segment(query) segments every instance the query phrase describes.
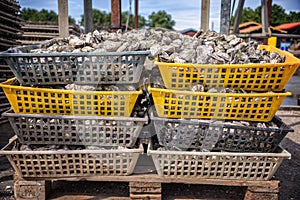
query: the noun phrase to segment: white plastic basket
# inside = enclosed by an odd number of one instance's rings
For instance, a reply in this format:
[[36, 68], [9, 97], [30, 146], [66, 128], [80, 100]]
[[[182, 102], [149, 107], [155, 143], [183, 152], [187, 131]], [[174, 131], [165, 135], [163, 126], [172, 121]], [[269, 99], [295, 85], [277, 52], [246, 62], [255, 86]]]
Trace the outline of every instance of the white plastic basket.
[[1, 150], [0, 154], [6, 155], [17, 174], [22, 177], [29, 177], [34, 178], [49, 177], [53, 178], [58, 177], [90, 176], [103, 176], [107, 175], [112, 176], [123, 176], [132, 174], [139, 155], [143, 153], [143, 148], [133, 149], [123, 149], [101, 150], [66, 150], [32, 151], [25, 151], [11, 150], [17, 145], [17, 141], [15, 138]]
[[284, 159], [290, 158], [291, 154], [282, 149], [278, 150], [278, 153], [243, 153], [221, 152], [199, 152], [177, 151], [167, 151], [151, 150], [151, 146], [148, 150], [148, 155], [151, 155], [155, 165], [157, 172], [160, 176], [173, 178], [178, 177], [186, 177], [208, 179], [230, 179], [250, 181], [251, 180], [270, 180]]

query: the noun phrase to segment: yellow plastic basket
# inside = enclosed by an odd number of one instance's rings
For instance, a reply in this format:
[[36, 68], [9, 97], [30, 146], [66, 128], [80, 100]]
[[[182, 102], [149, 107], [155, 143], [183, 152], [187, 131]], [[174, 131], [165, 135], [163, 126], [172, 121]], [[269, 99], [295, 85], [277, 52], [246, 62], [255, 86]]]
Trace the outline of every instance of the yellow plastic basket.
[[251, 93], [247, 94], [235, 93], [218, 93], [196, 92], [163, 89], [149, 88], [149, 90], [152, 94], [157, 114], [159, 117], [174, 118], [193, 118], [214, 119], [235, 120], [258, 121], [266, 122], [271, 120], [280, 106], [286, 96], [291, 95], [291, 92], [279, 93]]
[[118, 116], [129, 117], [139, 94], [142, 94], [142, 91], [81, 91], [65, 90], [53, 89], [37, 88], [21, 86], [11, 85], [17, 78], [12, 78], [0, 84], [12, 107], [15, 113], [42, 114], [80, 115], [87, 116]]
[[290, 52], [283, 51], [271, 46], [262, 45], [258, 48], [272, 52], [276, 52], [283, 56], [287, 57], [285, 63], [251, 64], [215, 64], [217, 65], [209, 64], [182, 64], [176, 63], [154, 62], [159, 68], [166, 88], [173, 89], [185, 90], [195, 83], [203, 83], [206, 88], [217, 87], [226, 87], [238, 89], [242, 88], [246, 90], [261, 91], [282, 91], [289, 80], [295, 72], [300, 64], [300, 59], [296, 58]]

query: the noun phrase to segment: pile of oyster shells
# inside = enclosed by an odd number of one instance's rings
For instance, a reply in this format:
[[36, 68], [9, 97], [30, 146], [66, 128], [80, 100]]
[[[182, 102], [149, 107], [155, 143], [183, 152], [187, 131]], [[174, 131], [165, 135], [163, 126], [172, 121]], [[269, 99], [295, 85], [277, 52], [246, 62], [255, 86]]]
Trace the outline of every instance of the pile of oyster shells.
[[[65, 89], [70, 90], [94, 91], [136, 91], [136, 88], [132, 85], [125, 85], [127, 84], [121, 85], [99, 85], [95, 86], [89, 85], [78, 85], [73, 83], [65, 86]], [[137, 100], [137, 102], [134, 107], [132, 113], [132, 117], [145, 117], [146, 111], [148, 106], [146, 98], [144, 95], [140, 95], [140, 96]], [[119, 98], [123, 99], [126, 97], [122, 95], [117, 96], [112, 93], [110, 96], [110, 94], [103, 96], [105, 95], [100, 95], [100, 100], [99, 104], [101, 105], [105, 102], [101, 102], [102, 99], [106, 101], [109, 100], [113, 100], [113, 97], [115, 101], [107, 102], [107, 104], [116, 105], [117, 107]]]
[[245, 42], [240, 38], [234, 35], [229, 35], [219, 34], [213, 31], [199, 32], [193, 37], [183, 35], [179, 32], [162, 29], [142, 29], [140, 30], [134, 30], [123, 33], [121, 32], [112, 33], [95, 31], [91, 33], [81, 35], [80, 37], [71, 35], [67, 38], [55, 38], [41, 44], [41, 49], [31, 50], [35, 53], [64, 52], [116, 52], [129, 51], [150, 50], [152, 58], [159, 55], [159, 59], [165, 62], [211, 64], [222, 64], [226, 63], [230, 64], [259, 63], [281, 63], [285, 61], [285, 57], [275, 52], [269, 52], [263, 49], [258, 51], [258, 43], [254, 41]]
[[70, 90], [74, 90], [91, 91], [136, 91], [136, 88], [132, 85], [96, 85], [98, 86], [90, 85], [80, 85], [73, 83], [71, 84], [67, 84], [65, 87], [65, 89]]
[[[91, 33], [83, 34], [80, 37], [72, 35], [66, 38], [56, 38], [43, 42], [40, 49], [31, 50], [31, 52], [36, 53], [67, 52], [116, 52], [129, 51], [150, 50], [150, 54], [149, 59], [158, 56], [159, 60], [165, 62], [211, 64], [262, 63], [280, 63], [285, 62], [285, 57], [275, 52], [269, 52], [264, 49], [258, 50], [258, 43], [254, 41], [245, 42], [240, 38], [234, 35], [229, 35], [219, 34], [213, 31], [200, 31], [193, 37], [182, 35], [181, 33], [164, 29], [142, 29], [129, 31], [124, 33], [120, 32], [111, 33], [104, 31], [103, 32], [95, 31]], [[106, 88], [87, 85], [68, 84], [65, 89], [74, 90], [101, 91], [131, 91], [135, 88], [126, 88], [119, 86], [110, 86]], [[151, 74], [154, 87], [163, 87], [163, 82], [159, 73], [157, 75]], [[155, 69], [153, 61], [146, 59], [145, 64], [146, 69]], [[199, 85], [191, 87], [191, 91], [204, 91], [204, 87]], [[217, 89], [212, 88], [210, 93]]]
[[68, 151], [69, 150], [85, 150], [83, 149], [92, 150], [113, 150], [118, 149], [120, 150], [128, 148], [120, 146], [102, 147], [96, 146], [92, 146], [84, 145], [86, 146], [76, 145], [56, 145], [52, 144], [38, 145], [17, 144], [13, 147], [12, 151], [49, 151], [64, 150]]

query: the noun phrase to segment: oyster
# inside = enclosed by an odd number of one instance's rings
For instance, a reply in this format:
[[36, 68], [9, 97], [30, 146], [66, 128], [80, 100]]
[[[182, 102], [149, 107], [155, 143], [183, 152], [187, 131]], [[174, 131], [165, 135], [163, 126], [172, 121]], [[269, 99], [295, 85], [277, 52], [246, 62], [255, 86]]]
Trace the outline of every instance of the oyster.
[[[213, 31], [200, 31], [193, 37], [185, 36], [178, 32], [164, 29], [154, 29], [146, 30], [142, 29], [140, 30], [134, 30], [123, 33], [119, 32], [115, 33], [104, 32], [95, 31], [91, 33], [83, 34], [79, 37], [71, 35], [67, 38], [55, 38], [42, 44], [42, 49], [33, 51], [38, 52], [89, 52], [96, 51], [99, 49], [110, 52], [114, 52], [146, 50], [150, 50], [152, 57], [160, 56], [165, 58], [160, 59], [165, 62], [191, 63], [208, 64], [227, 64], [262, 63], [280, 63], [285, 61], [285, 58], [274, 52], [272, 54], [264, 49], [257, 51], [258, 43], [254, 41], [245, 42], [240, 38], [234, 35], [227, 35], [219, 34]], [[167, 60], [164, 53], [165, 51], [169, 56]], [[171, 55], [177, 53], [176, 57]]]

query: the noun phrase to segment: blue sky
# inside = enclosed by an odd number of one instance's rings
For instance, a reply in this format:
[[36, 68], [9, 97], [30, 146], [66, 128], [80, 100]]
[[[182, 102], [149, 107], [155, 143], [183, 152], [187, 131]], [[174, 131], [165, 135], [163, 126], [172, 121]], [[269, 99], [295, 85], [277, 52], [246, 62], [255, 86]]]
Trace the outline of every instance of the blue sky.
[[[156, 12], [160, 10], [164, 10], [168, 13], [172, 15], [172, 18], [176, 23], [174, 28], [177, 30], [181, 30], [187, 28], [194, 28], [197, 30], [200, 28], [201, 0], [139, 0], [139, 14], [147, 18], [152, 12]], [[19, 0], [20, 6], [33, 8], [39, 10], [43, 9], [52, 10], [58, 12], [57, 0], [50, 0], [46, 1], [36, 0]], [[220, 21], [220, 14], [221, 0], [210, 0], [210, 29], [212, 29], [212, 22], [214, 25], [214, 30], [219, 31]], [[76, 21], [80, 21], [80, 17], [83, 13], [83, 0], [69, 0], [69, 15], [76, 19]], [[287, 12], [292, 11], [296, 11], [300, 12], [300, 0], [273, 0], [273, 4], [277, 4], [283, 7]], [[111, 0], [93, 0], [93, 7], [100, 10], [110, 12], [111, 8]], [[255, 8], [261, 4], [261, 0], [245, 0], [245, 7]], [[129, 4], [130, 0], [126, 0], [122, 0], [122, 11], [129, 11]], [[134, 0], [132, 0], [132, 14], [134, 11]]]

